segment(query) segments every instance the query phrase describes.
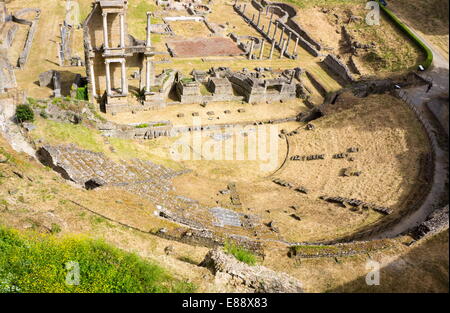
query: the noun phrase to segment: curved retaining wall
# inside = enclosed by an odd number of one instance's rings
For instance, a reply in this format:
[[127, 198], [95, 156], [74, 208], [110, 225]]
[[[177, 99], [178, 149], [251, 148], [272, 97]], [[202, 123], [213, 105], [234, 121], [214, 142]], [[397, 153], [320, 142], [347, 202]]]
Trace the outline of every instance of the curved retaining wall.
[[[436, 152], [438, 145], [433, 129], [428, 121], [421, 114], [417, 109], [406, 97], [402, 92], [398, 92], [393, 94], [395, 95], [404, 101], [407, 106], [413, 111], [423, 127], [423, 128], [427, 135], [429, 142], [430, 142], [431, 152], [428, 156], [426, 163], [431, 165], [433, 167], [429, 170], [432, 177], [430, 177], [431, 181], [432, 181], [428, 190], [424, 194], [422, 198], [421, 205], [423, 204], [427, 197], [438, 192], [437, 189], [441, 189], [436, 179], [438, 173], [435, 165], [436, 157]], [[361, 241], [371, 239], [376, 239], [392, 237], [392, 238], [412, 232], [416, 229], [416, 225], [404, 231], [399, 231], [398, 233], [387, 236], [381, 234], [393, 228], [403, 220], [416, 212], [419, 208], [414, 209], [416, 210], [410, 210], [403, 215], [395, 218], [387, 223], [384, 223], [378, 226], [356, 233], [352, 235], [325, 243], [326, 245], [330, 245], [338, 243], [349, 243], [353, 241]], [[432, 215], [434, 211], [442, 210], [442, 208], [437, 208], [434, 210], [432, 206], [430, 209]]]

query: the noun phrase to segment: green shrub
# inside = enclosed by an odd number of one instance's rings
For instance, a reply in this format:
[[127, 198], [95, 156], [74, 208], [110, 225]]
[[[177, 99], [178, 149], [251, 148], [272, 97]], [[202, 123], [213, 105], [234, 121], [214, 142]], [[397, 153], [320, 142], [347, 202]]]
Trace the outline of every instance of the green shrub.
[[56, 224], [57, 223], [52, 223], [51, 228], [51, 230], [50, 230], [52, 234], [56, 234], [61, 232], [61, 228], [60, 225]]
[[40, 116], [45, 119], [47, 119], [49, 117], [47, 113], [45, 113], [47, 112], [43, 110], [40, 112]]
[[[17, 232], [0, 227], [0, 292], [49, 293], [73, 292], [80, 293], [127, 293], [192, 292], [196, 290], [192, 284], [177, 280], [158, 265], [152, 262], [146, 261], [134, 254], [124, 252], [101, 241], [77, 237], [69, 237], [62, 239], [48, 235], [23, 236]], [[67, 266], [68, 262], [76, 262], [79, 266], [79, 284], [66, 284], [66, 278], [70, 277], [70, 270]]]
[[236, 259], [249, 265], [255, 265], [257, 260], [255, 255], [250, 251], [231, 242], [227, 241], [224, 246], [224, 249], [226, 253], [233, 255]]
[[88, 100], [88, 94], [87, 87], [78, 87], [76, 93], [76, 97], [74, 97], [78, 100]]
[[37, 105], [38, 101], [37, 103], [37, 100], [31, 97], [27, 97], [27, 103], [33, 106], [36, 105]]
[[18, 105], [16, 109], [16, 114], [15, 116], [17, 121], [20, 123], [28, 121], [34, 121], [34, 113], [32, 109], [29, 105]]

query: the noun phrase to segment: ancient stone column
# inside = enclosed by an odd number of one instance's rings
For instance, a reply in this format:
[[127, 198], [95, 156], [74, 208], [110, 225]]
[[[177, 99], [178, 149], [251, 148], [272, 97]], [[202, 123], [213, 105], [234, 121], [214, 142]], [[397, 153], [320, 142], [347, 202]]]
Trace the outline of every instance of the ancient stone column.
[[242, 14], [245, 15], [246, 5], [246, 4], [243, 5]]
[[121, 48], [125, 48], [125, 29], [124, 14], [122, 13], [121, 12], [119, 16], [120, 18], [120, 46]]
[[288, 50], [289, 44], [289, 43], [291, 39], [292, 32], [289, 31], [288, 38], [286, 46], [286, 52]]
[[268, 26], [267, 32], [267, 36], [270, 36], [270, 31], [272, 23], [272, 22], [270, 19]]
[[110, 96], [112, 94], [111, 89], [111, 79], [110, 68], [110, 64], [109, 60], [107, 60], [105, 61], [106, 69], [106, 91], [108, 96]]
[[251, 22], [254, 23], [255, 14], [252, 14], [252, 17]]
[[102, 13], [103, 19], [103, 24], [104, 42], [104, 46], [106, 50], [109, 46], [108, 41], [108, 26], [107, 17], [107, 13]]
[[146, 93], [148, 93], [150, 92], [151, 82], [151, 61], [148, 57], [146, 60], [146, 84], [145, 89]]
[[281, 48], [281, 45], [284, 33], [285, 27], [283, 26], [281, 30], [280, 38], [279, 39], [279, 44]]
[[269, 59], [272, 59], [273, 53], [275, 46], [275, 40], [273, 40], [272, 43], [269, 56]]
[[[62, 50], [62, 45], [58, 45], [57, 48], [58, 60], [59, 62], [58, 61], [59, 66], [63, 66]], [[2, 76], [1, 74], [0, 76]]]
[[121, 71], [122, 93], [123, 95], [127, 95], [128, 93], [128, 88], [127, 79], [126, 68], [125, 59], [123, 59], [120, 61], [121, 65]]
[[277, 32], [278, 27], [278, 23], [279, 22], [275, 21], [275, 23], [274, 27], [275, 25], [274, 29], [275, 27], [274, 32], [272, 37], [272, 41], [275, 41], [275, 37]]
[[254, 41], [252, 38], [250, 49], [248, 56], [248, 60], [249, 58], [251, 61], [253, 52], [254, 45]]
[[147, 47], [151, 47], [151, 13], [149, 12], [147, 12], [147, 28], [146, 45]]
[[89, 62], [90, 81], [91, 83], [92, 91], [92, 95], [94, 98], [97, 97], [96, 90], [95, 74], [94, 70], [93, 61], [91, 58], [88, 62]]
[[261, 11], [259, 10], [258, 9], [258, 14], [257, 25], [256, 25], [258, 28], [260, 21]]
[[283, 39], [282, 41], [281, 48], [280, 57], [278, 58], [282, 58], [284, 55], [286, 43], [286, 39]]
[[263, 57], [263, 53], [265, 41], [263, 38], [262, 40], [259, 54], [259, 59], [261, 60]]
[[294, 46], [293, 55], [295, 55], [297, 50], [299, 38], [297, 36], [296, 41]]

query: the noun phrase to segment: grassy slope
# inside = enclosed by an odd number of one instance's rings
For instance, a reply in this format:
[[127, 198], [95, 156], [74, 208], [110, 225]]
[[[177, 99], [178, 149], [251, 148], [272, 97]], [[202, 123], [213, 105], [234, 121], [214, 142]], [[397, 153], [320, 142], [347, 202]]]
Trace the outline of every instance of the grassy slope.
[[[134, 231], [83, 210], [66, 200], [73, 199], [92, 209], [112, 218], [143, 229], [150, 228], [158, 229], [162, 227], [170, 228], [170, 225], [156, 224], [161, 222], [152, 216], [152, 205], [122, 192], [118, 193], [113, 190], [97, 191], [86, 191], [71, 187], [54, 173], [46, 170], [35, 162], [13, 152], [0, 137], [0, 154], [11, 156], [7, 163], [0, 164], [0, 219], [4, 225], [21, 229], [25, 228], [27, 223], [33, 223], [33, 228], [40, 229], [38, 215], [49, 214], [61, 217], [61, 233], [51, 235], [57, 237], [62, 235], [83, 234], [95, 238], [103, 238], [107, 242], [127, 251], [134, 252], [147, 259], [156, 261], [182, 280], [189, 279], [199, 287], [199, 291], [220, 292], [213, 284], [214, 280], [209, 271], [195, 265], [202, 260], [208, 249], [186, 245]], [[262, 264], [276, 270], [288, 273], [301, 280], [305, 285], [306, 291], [319, 292], [329, 291], [338, 292], [343, 290], [338, 286], [345, 286], [346, 291], [362, 291], [359, 286], [364, 283], [366, 255], [346, 258], [339, 258], [338, 262], [331, 258], [325, 258], [297, 261], [286, 257], [287, 250], [269, 247], [266, 251], [267, 255]], [[448, 272], [442, 270], [448, 262], [448, 255], [442, 247], [448, 246], [448, 238], [443, 237], [439, 245], [426, 245], [421, 254], [408, 254], [416, 248], [409, 248], [399, 243], [387, 251], [371, 253], [371, 258], [388, 263], [402, 256], [409, 255], [407, 262], [400, 263], [396, 266], [409, 271], [390, 271], [382, 275], [382, 285], [379, 289], [387, 292], [393, 290], [414, 291], [445, 291], [443, 282], [448, 281]], [[163, 249], [169, 244], [174, 246], [175, 256], [166, 256]], [[395, 282], [400, 275], [409, 280], [408, 284], [396, 285], [387, 281]], [[20, 172], [25, 178], [20, 178], [11, 171]], [[422, 285], [422, 277], [426, 277], [426, 285]], [[59, 262], [61, 268], [65, 262]], [[409, 275], [412, 268], [414, 274]], [[432, 258], [427, 257], [432, 254]]]
[[[65, 292], [71, 292], [84, 293], [89, 292], [114, 293], [143, 292], [147, 293], [164, 292], [191, 292], [195, 290], [193, 285], [185, 282], [177, 281], [161, 267], [153, 262], [146, 261], [134, 254], [126, 253], [103, 242], [77, 237], [70, 237], [63, 239], [57, 239], [49, 235], [22, 236], [16, 231], [0, 228], [0, 292]], [[75, 262], [79, 263], [80, 277], [79, 282], [72, 285], [66, 283], [67, 276], [71, 280], [70, 270], [63, 266], [69, 262]]]
[[[132, 194], [112, 188], [90, 192], [70, 185], [56, 173], [23, 155], [15, 153], [0, 135], [0, 160], [5, 156], [9, 159], [6, 163], [0, 163], [0, 225], [22, 231], [29, 231], [44, 233], [52, 233], [52, 237], [78, 236], [80, 235], [95, 239], [102, 239], [107, 243], [129, 252], [135, 253], [147, 260], [153, 261], [181, 280], [188, 280], [198, 286], [200, 291], [211, 291], [202, 277], [208, 274], [207, 270], [191, 264], [198, 263], [202, 260], [208, 249], [201, 247], [196, 247], [159, 238], [150, 234], [162, 228], [173, 230], [179, 226], [154, 216], [155, 205]], [[164, 250], [167, 245], [172, 245], [176, 252], [175, 257], [169, 258], [165, 255]], [[75, 204], [72, 201], [82, 204], [85, 208]], [[189, 263], [184, 261], [189, 256]]]
[[443, 54], [448, 58], [449, 52], [449, 4], [448, 0], [411, 0], [407, 1], [390, 1], [388, 7], [400, 18], [406, 23], [417, 31], [421, 33], [435, 45], [440, 48]]
[[182, 169], [180, 165], [172, 160], [167, 154], [166, 146], [170, 144], [174, 139], [165, 137], [152, 141], [138, 141], [115, 138], [109, 138], [107, 142], [99, 131], [87, 127], [83, 125], [76, 125], [48, 120], [38, 117], [35, 123], [37, 128], [30, 133], [32, 139], [41, 139], [50, 144], [62, 144], [73, 143], [84, 149], [101, 152], [114, 159], [127, 159], [138, 158], [151, 161], [177, 170]]
[[[365, 43], [375, 42], [377, 45], [376, 49], [363, 61], [370, 71], [378, 75], [383, 72], [388, 73], [414, 68], [424, 59], [424, 54], [382, 13], [379, 27], [367, 25], [363, 18], [360, 22], [345, 24], [349, 30], [355, 30], [357, 34], [354, 34], [359, 41]], [[345, 0], [316, 0], [312, 1], [298, 0], [285, 0], [284, 2], [288, 3], [300, 8], [298, 19], [302, 24], [301, 13], [310, 11], [317, 7], [322, 7], [336, 10], [339, 14], [350, 12], [354, 15], [362, 17], [368, 12], [365, 8], [367, 1], [357, 0], [343, 1]], [[334, 25], [333, 18], [330, 14], [330, 25]], [[321, 39], [320, 37], [315, 39]]]

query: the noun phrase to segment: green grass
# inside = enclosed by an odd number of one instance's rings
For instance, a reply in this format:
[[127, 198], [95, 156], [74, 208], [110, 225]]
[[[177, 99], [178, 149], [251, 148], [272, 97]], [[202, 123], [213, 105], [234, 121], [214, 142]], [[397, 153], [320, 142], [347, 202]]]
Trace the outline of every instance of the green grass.
[[185, 77], [180, 80], [182, 83], [189, 83], [194, 82], [194, 79], [190, 77]]
[[[122, 159], [129, 159], [136, 158], [145, 160], [149, 160], [158, 164], [180, 171], [183, 167], [177, 162], [171, 159], [170, 155], [164, 156], [159, 156], [156, 150], [160, 148], [165, 152], [167, 148], [161, 148], [172, 144], [177, 138], [162, 137], [155, 140], [140, 143], [130, 140], [112, 137], [109, 138], [109, 142], [116, 152], [111, 153], [109, 145], [106, 145], [100, 131], [85, 126], [81, 124], [64, 123], [38, 118], [34, 124], [38, 127], [30, 132], [31, 138], [35, 140], [42, 139], [47, 143], [52, 145], [72, 143], [83, 149], [104, 153], [109, 157], [116, 157]], [[163, 126], [163, 123], [158, 123], [153, 126]], [[4, 151], [0, 146], [0, 152]]]
[[[124, 252], [101, 241], [77, 237], [69, 237], [62, 239], [49, 235], [22, 235], [15, 231], [0, 227], [0, 292], [47, 293], [131, 293], [192, 292], [196, 289], [192, 284], [177, 280], [157, 264], [145, 260], [134, 254]], [[76, 262], [79, 266], [79, 284], [66, 284], [67, 277], [74, 278], [71, 274], [71, 269], [67, 268], [68, 262]]]
[[74, 124], [58, 122], [50, 120], [37, 120], [37, 128], [30, 133], [33, 138], [45, 138], [49, 143], [54, 144], [73, 143], [79, 146], [79, 147], [97, 152], [104, 152], [104, 147], [98, 144], [101, 140], [101, 135], [99, 131], [94, 130], [82, 125], [74, 125]]
[[149, 127], [149, 124], [144, 123], [142, 124], [136, 125], [135, 128], [145, 128]]
[[[136, 0], [129, 3], [128, 8], [128, 17], [127, 17], [129, 24], [128, 26], [130, 34], [134, 36], [139, 39], [145, 39], [146, 37], [147, 16], [146, 13], [149, 12], [154, 12], [158, 10], [155, 4], [151, 3], [146, 0]], [[154, 21], [154, 19], [151, 20]]]
[[200, 91], [201, 95], [205, 96], [206, 95], [211, 95], [211, 93], [204, 84], [200, 84]]
[[[388, 9], [382, 5], [380, 4], [381, 10], [382, 10], [399, 29], [406, 34], [406, 36], [412, 40], [425, 54], [426, 58], [423, 64], [422, 64], [424, 68], [428, 68], [432, 64], [433, 60], [433, 54], [431, 50], [408, 28], [399, 18]], [[376, 2], [380, 3], [379, 0]]]
[[224, 251], [229, 254], [233, 255], [236, 259], [249, 265], [254, 265], [257, 263], [257, 259], [255, 255], [250, 251], [231, 242], [226, 242], [224, 246]]

